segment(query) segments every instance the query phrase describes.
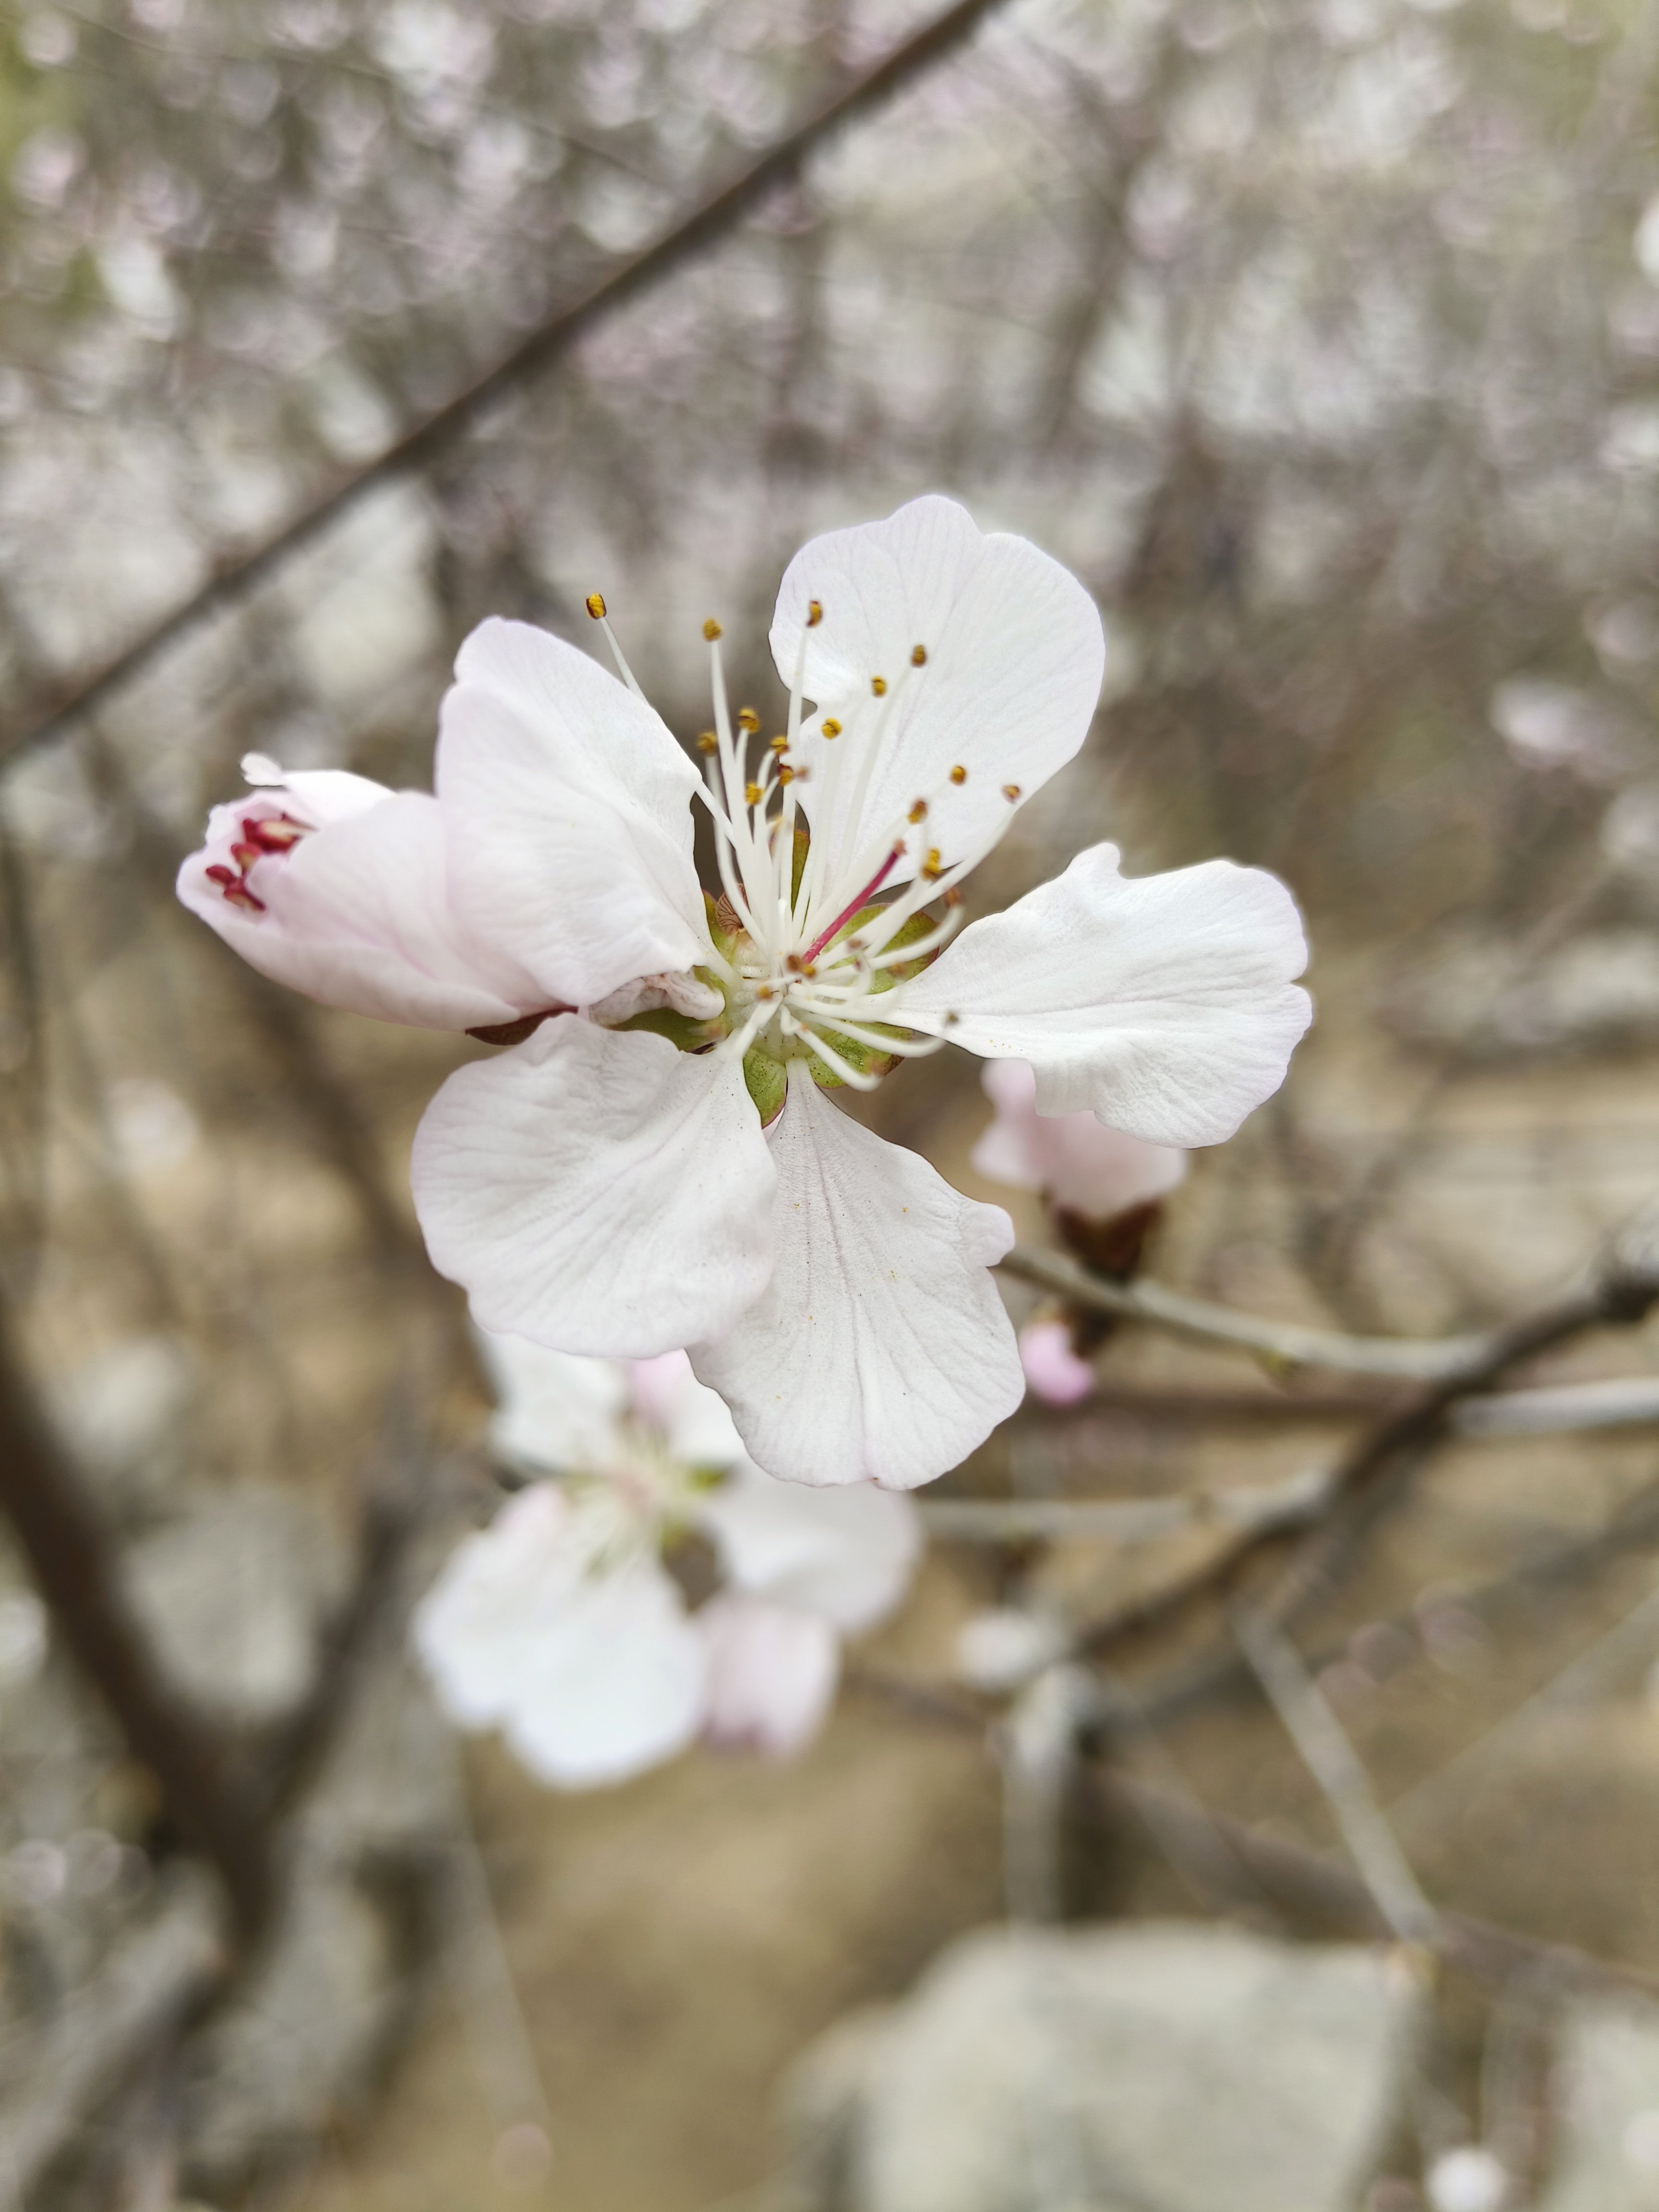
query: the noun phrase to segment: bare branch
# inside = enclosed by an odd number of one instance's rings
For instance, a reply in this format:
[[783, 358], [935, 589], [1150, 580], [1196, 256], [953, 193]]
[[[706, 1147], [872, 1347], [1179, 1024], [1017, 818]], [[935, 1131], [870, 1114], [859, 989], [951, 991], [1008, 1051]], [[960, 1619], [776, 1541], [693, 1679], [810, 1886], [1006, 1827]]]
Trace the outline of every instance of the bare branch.
[[1432, 1944], [1437, 1917], [1376, 1805], [1369, 1779], [1331, 1707], [1307, 1671], [1292, 1643], [1264, 1617], [1241, 1607], [1231, 1616], [1234, 1634], [1258, 1680], [1331, 1808], [1352, 1858], [1384, 1919], [1401, 1941]]
[[842, 127], [876, 106], [966, 39], [1001, 0], [957, 0], [866, 73], [823, 100], [805, 120], [641, 252], [623, 262], [580, 298], [552, 313], [504, 358], [364, 467], [286, 525], [252, 553], [220, 568], [205, 586], [46, 710], [42, 718], [0, 738], [0, 761], [46, 741], [107, 701], [113, 693], [210, 617], [240, 601], [374, 489], [428, 466], [480, 413], [558, 356], [605, 315], [633, 298], [724, 234]]
[[1087, 1310], [1146, 1323], [1207, 1344], [1224, 1344], [1286, 1367], [1310, 1366], [1407, 1380], [1431, 1381], [1455, 1375], [1479, 1359], [1493, 1339], [1479, 1334], [1428, 1340], [1355, 1336], [1289, 1323], [1261, 1321], [1231, 1308], [1188, 1297], [1145, 1278], [1124, 1284], [1094, 1273], [1065, 1255], [1017, 1244], [1000, 1262], [1001, 1270], [1055, 1292]]

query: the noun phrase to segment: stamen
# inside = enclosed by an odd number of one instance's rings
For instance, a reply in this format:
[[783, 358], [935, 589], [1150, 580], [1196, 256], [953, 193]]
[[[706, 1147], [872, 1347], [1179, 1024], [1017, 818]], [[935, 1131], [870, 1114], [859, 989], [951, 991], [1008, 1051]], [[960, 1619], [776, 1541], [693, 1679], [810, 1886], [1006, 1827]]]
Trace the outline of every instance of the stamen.
[[797, 777], [797, 770], [787, 765], [782, 765], [778, 769], [777, 780], [780, 786], [786, 786], [794, 781]]
[[775, 754], [782, 755], [788, 749], [789, 740], [786, 735], [779, 734], [769, 740], [769, 749]]
[[884, 696], [889, 689], [886, 680], [883, 676], [877, 675], [872, 678], [872, 690], [874, 696], [879, 698]]
[[600, 626], [622, 679], [629, 689], [644, 702], [645, 695], [629, 665], [608, 618], [606, 604], [602, 595], [597, 592], [587, 595], [584, 603], [587, 612]]
[[924, 665], [927, 659], [927, 648], [923, 645], [918, 644], [913, 647], [911, 656], [911, 665], [918, 667]]
[[841, 733], [842, 726], [840, 721], [833, 717], [827, 717], [820, 726], [821, 734], [827, 740], [832, 740]]
[[908, 812], [908, 820], [912, 823], [918, 823], [926, 818], [928, 811], [927, 800], [919, 798], [913, 805]]
[[1021, 794], [1021, 787], [1017, 784], [1010, 783], [1002, 787], [1003, 796], [1012, 804], [1018, 800]]
[[717, 752], [719, 742], [717, 735], [713, 730], [699, 732], [696, 741], [699, 750], [706, 756], [712, 756]]
[[939, 848], [930, 848], [921, 866], [920, 873], [930, 882], [937, 882], [945, 872], [942, 866]]
[[264, 852], [274, 854], [286, 853], [308, 832], [305, 825], [283, 814], [273, 818], [243, 817], [242, 827], [244, 839]]
[[904, 849], [901, 843], [893, 848], [882, 865], [860, 891], [854, 895], [842, 910], [811, 942], [804, 957], [814, 960], [845, 922], [867, 903], [891, 872]]
[[258, 897], [246, 885], [238, 880], [222, 887], [222, 894], [229, 902], [250, 910], [262, 913], [267, 910], [265, 902]]
[[965, 766], [958, 764], [952, 767], [950, 772], [950, 781], [954, 785], [959, 787], [965, 783], [968, 773]]
[[264, 856], [260, 848], [250, 843], [240, 842], [231, 848], [232, 858], [245, 876], [255, 861]]
[[719, 640], [723, 635], [721, 625], [713, 617], [705, 620], [702, 625], [702, 635], [706, 641], [712, 643]]
[[607, 611], [605, 601], [601, 594], [596, 592], [588, 595], [585, 602], [586, 611], [592, 618], [597, 621], [602, 621], [605, 618]]
[[817, 599], [809, 599], [806, 628], [817, 627], [823, 620], [823, 610], [821, 603]]
[[760, 729], [760, 718], [752, 708], [743, 707], [736, 718], [738, 726], [746, 733], [753, 734]]
[[763, 797], [763, 787], [761, 784], [753, 781], [745, 783], [744, 790], [745, 800], [748, 806], [753, 808], [758, 806]]

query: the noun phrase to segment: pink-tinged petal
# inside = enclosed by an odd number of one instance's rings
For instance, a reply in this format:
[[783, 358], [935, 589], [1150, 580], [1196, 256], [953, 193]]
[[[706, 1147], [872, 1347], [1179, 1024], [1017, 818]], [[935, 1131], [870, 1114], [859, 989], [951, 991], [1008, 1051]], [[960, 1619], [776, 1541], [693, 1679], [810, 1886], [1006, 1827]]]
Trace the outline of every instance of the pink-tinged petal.
[[769, 1132], [776, 1169], [775, 1273], [765, 1292], [721, 1339], [690, 1346], [694, 1370], [726, 1400], [751, 1457], [775, 1477], [817, 1486], [877, 1481], [908, 1490], [953, 1468], [1018, 1404], [1024, 1390], [1012, 1329], [988, 1270], [1014, 1241], [1006, 1212], [963, 1199], [925, 1161], [863, 1129], [836, 1108], [796, 1062], [786, 1106]]
[[839, 1647], [834, 1629], [822, 1617], [734, 1593], [723, 1593], [709, 1601], [696, 1617], [709, 1654], [705, 1735], [717, 1747], [783, 1759], [799, 1752], [821, 1727], [834, 1696], [839, 1673]]
[[457, 1030], [505, 1023], [547, 1005], [547, 995], [526, 969], [471, 934], [450, 902], [444, 821], [435, 799], [416, 793], [387, 793], [354, 776], [320, 772], [291, 777], [282, 792], [255, 791], [243, 801], [212, 810], [206, 845], [183, 862], [176, 885], [179, 897], [262, 974], [332, 1006], [402, 1024]]
[[480, 1328], [477, 1336], [499, 1400], [490, 1426], [491, 1446], [503, 1459], [520, 1466], [550, 1472], [605, 1470], [616, 1462], [617, 1434], [629, 1403], [627, 1370], [618, 1362], [556, 1352], [519, 1335], [496, 1334]]
[[1221, 860], [1138, 880], [1121, 877], [1116, 848], [1103, 844], [1079, 854], [1065, 872], [1000, 914], [971, 924], [921, 976], [902, 987], [902, 1020], [987, 1057], [1024, 1059], [1035, 1068], [1038, 1112], [1054, 1116], [1089, 1109], [1103, 1122], [1155, 1144], [1184, 1146], [1222, 1142], [1282, 1081], [1291, 1053], [1312, 1018], [1310, 1000], [1292, 981], [1305, 965], [1306, 946], [1293, 898], [1276, 877]]
[[1105, 1126], [1089, 1112], [1052, 1116], [1037, 1113], [1036, 1074], [1027, 1063], [1016, 1060], [989, 1060], [982, 1071], [982, 1086], [995, 1108], [994, 1118], [975, 1146], [970, 1161], [978, 1173], [1016, 1188], [1046, 1191], [1055, 1205], [1102, 1220], [1165, 1196], [1181, 1183], [1187, 1172], [1187, 1155], [1181, 1150], [1147, 1142]]
[[[817, 710], [804, 726], [798, 755], [811, 772], [801, 795], [816, 839], [828, 839], [842, 867], [904, 818], [918, 798], [930, 802], [926, 829], [891, 881], [910, 873], [926, 847], [939, 846], [947, 866], [993, 841], [1011, 815], [1007, 786], [1027, 798], [1079, 750], [1097, 703], [1103, 665], [1103, 626], [1091, 598], [1069, 573], [1026, 540], [1005, 533], [983, 534], [955, 501], [933, 495], [910, 502], [887, 519], [814, 538], [791, 562], [781, 585], [770, 636], [775, 664], [786, 684], [793, 680], [810, 601], [822, 605], [822, 621], [805, 629], [805, 693]], [[874, 743], [879, 752], [855, 821], [849, 817], [863, 749]], [[832, 744], [820, 734], [826, 716], [843, 726], [833, 745], [845, 757], [832, 784], [828, 782]], [[872, 695], [877, 676], [889, 687], [879, 702]], [[925, 664], [911, 665], [915, 647], [924, 648]]]
[[514, 1050], [459, 1070], [441, 1089], [417, 1129], [411, 1166], [415, 1202], [434, 1265], [467, 1290], [478, 1325], [571, 1352], [626, 1358], [647, 1358], [730, 1325], [763, 1291], [771, 1269], [773, 1160], [737, 1061], [721, 1054], [687, 1055], [651, 1032], [611, 1032], [569, 1014], [548, 1021]]
[[532, 1774], [552, 1787], [574, 1790], [621, 1782], [677, 1754], [696, 1738], [707, 1708], [709, 1662], [706, 1639], [685, 1613], [683, 1597], [653, 1555], [641, 1554], [621, 1566], [589, 1576], [526, 1654], [525, 1672], [503, 1721], [505, 1740]]
[[1019, 1331], [1018, 1346], [1024, 1373], [1033, 1394], [1046, 1403], [1063, 1407], [1084, 1401], [1095, 1389], [1097, 1379], [1092, 1367], [1073, 1352], [1069, 1328], [1062, 1321], [1054, 1320], [1029, 1322]]
[[715, 1541], [727, 1581], [750, 1595], [823, 1617], [845, 1635], [860, 1632], [889, 1613], [904, 1595], [923, 1546], [920, 1517], [909, 1498], [867, 1483], [820, 1489], [775, 1480], [747, 1462], [736, 1467], [728, 1480], [702, 1500], [702, 1520]]
[[690, 801], [698, 775], [657, 714], [583, 652], [524, 623], [489, 620], [465, 641], [441, 713], [436, 780], [450, 834], [451, 878], [458, 908], [477, 934], [507, 949], [538, 978], [544, 997], [588, 1006], [639, 977], [688, 969], [708, 957], [710, 948], [702, 896], [693, 866]]
[[631, 1361], [627, 1369], [629, 1394], [635, 1413], [661, 1437], [672, 1457], [683, 1468], [726, 1469], [743, 1459], [743, 1447], [726, 1407], [717, 1395], [696, 1380], [686, 1352], [678, 1349], [652, 1359]]

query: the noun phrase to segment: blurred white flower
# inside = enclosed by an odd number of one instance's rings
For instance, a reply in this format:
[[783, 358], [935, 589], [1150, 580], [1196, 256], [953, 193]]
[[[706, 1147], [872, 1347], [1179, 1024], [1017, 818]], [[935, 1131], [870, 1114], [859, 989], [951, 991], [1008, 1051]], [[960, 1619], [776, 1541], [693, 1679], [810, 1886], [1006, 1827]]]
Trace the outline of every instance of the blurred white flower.
[[1187, 1153], [1179, 1148], [1152, 1143], [1106, 1126], [1091, 1111], [1046, 1115], [1038, 1110], [1036, 1074], [1024, 1060], [989, 1060], [982, 1071], [981, 1084], [994, 1107], [994, 1117], [973, 1149], [970, 1163], [980, 1174], [1012, 1188], [1042, 1191], [1054, 1205], [1093, 1218], [1104, 1218], [1168, 1195], [1187, 1175]]
[[[683, 1352], [629, 1364], [550, 1352], [522, 1339], [487, 1334], [480, 1338], [501, 1396], [490, 1437], [500, 1457], [535, 1478], [503, 1507], [489, 1528], [463, 1540], [415, 1614], [414, 1642], [450, 1717], [469, 1729], [495, 1726], [531, 1771], [550, 1785], [573, 1790], [619, 1781], [676, 1754], [696, 1738], [783, 1757], [801, 1747], [823, 1720], [838, 1677], [840, 1638], [872, 1626], [902, 1597], [921, 1547], [918, 1517], [907, 1499], [866, 1485], [819, 1491], [778, 1483], [749, 1462], [725, 1406], [696, 1379]], [[664, 1547], [695, 1529], [714, 1547], [726, 1586], [694, 1614], [663, 1562]]]
[[1492, 2153], [1479, 2146], [1465, 2145], [1441, 2155], [1431, 2163], [1425, 2177], [1425, 2189], [1431, 2212], [1499, 2212], [1508, 2199], [1509, 2177], [1505, 2169]]
[[1058, 1623], [1035, 1613], [1014, 1608], [994, 1608], [975, 1614], [963, 1626], [957, 1638], [957, 1669], [963, 1680], [975, 1687], [996, 1695], [1010, 1691], [1060, 1657], [1066, 1646], [1065, 1632]]

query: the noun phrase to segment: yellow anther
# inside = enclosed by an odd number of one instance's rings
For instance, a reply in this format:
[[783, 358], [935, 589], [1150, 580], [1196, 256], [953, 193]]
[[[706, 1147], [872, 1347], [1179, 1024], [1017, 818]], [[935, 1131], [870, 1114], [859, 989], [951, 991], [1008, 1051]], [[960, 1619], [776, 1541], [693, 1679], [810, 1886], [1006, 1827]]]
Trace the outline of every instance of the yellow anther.
[[807, 616], [807, 628], [817, 627], [822, 622], [823, 611], [822, 605], [817, 599], [809, 600]]
[[832, 739], [840, 734], [842, 726], [839, 721], [833, 717], [827, 718], [821, 726], [821, 733], [825, 739]]
[[958, 764], [952, 767], [950, 772], [949, 780], [953, 785], [960, 787], [966, 782], [968, 772], [965, 766]]
[[757, 988], [756, 996], [757, 1000], [769, 1001], [775, 995], [771, 985], [763, 984]]
[[1002, 792], [1005, 798], [1011, 803], [1017, 801], [1021, 794], [1021, 787], [1018, 784], [1009, 783], [1002, 787]]
[[930, 881], [937, 880], [944, 872], [942, 866], [939, 848], [929, 848], [920, 872], [924, 878]]
[[960, 1018], [959, 1014], [954, 1010], [947, 1010], [944, 1017], [945, 1025], [948, 1027], [956, 1025], [959, 1023]]
[[607, 612], [605, 601], [600, 593], [593, 592], [587, 596], [585, 602], [586, 608], [591, 617], [597, 621], [605, 619]]
[[928, 809], [925, 799], [918, 799], [908, 811], [908, 819], [911, 823], [918, 823], [926, 817]]
[[918, 644], [913, 647], [911, 657], [911, 665], [920, 667], [926, 664], [927, 658], [927, 649], [923, 645]]
[[719, 639], [723, 635], [720, 622], [710, 617], [702, 623], [702, 634], [706, 641], [712, 642]]
[[750, 808], [759, 804], [763, 796], [763, 788], [759, 783], [752, 781], [745, 784], [745, 802]]
[[769, 742], [769, 748], [774, 754], [781, 755], [787, 751], [788, 742], [786, 735], [775, 735]]
[[884, 696], [888, 689], [886, 679], [878, 674], [872, 678], [872, 692], [878, 697]]
[[798, 975], [802, 973], [804, 964], [800, 957], [792, 953], [787, 957], [784, 964], [788, 970]]
[[744, 732], [751, 734], [758, 731], [760, 725], [758, 714], [751, 708], [744, 707], [740, 709], [737, 717], [738, 724]]
[[707, 730], [699, 733], [696, 741], [698, 748], [704, 755], [714, 755], [718, 750], [718, 737], [713, 730]]
[[781, 786], [788, 784], [795, 780], [796, 771], [787, 765], [782, 765], [778, 771], [777, 781]]

